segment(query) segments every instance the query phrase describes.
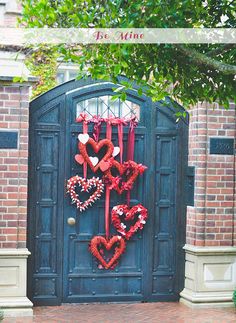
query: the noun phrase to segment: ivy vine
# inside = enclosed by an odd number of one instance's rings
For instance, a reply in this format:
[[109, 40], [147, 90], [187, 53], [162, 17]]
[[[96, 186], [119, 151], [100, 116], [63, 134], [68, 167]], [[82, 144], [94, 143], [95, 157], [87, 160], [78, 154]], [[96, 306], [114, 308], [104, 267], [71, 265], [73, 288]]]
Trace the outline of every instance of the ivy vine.
[[56, 48], [43, 45], [35, 49], [26, 56], [25, 64], [30, 71], [32, 75], [38, 78], [38, 81], [33, 85], [32, 90], [32, 99], [38, 96], [56, 86], [57, 84], [56, 78], [58, 63], [59, 54]]

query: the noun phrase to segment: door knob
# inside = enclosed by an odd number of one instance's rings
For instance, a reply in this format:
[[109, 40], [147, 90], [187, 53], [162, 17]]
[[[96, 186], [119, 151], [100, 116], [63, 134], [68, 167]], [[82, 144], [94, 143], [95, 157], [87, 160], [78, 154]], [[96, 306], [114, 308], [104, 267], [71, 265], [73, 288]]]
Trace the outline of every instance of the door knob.
[[68, 225], [72, 226], [75, 225], [76, 221], [75, 218], [71, 217], [70, 216], [67, 220]]

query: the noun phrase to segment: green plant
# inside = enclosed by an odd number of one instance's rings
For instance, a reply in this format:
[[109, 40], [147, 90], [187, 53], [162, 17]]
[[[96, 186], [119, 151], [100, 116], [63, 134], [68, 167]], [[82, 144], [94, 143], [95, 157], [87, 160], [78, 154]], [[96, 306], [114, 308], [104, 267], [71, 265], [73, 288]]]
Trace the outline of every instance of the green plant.
[[236, 289], [233, 293], [233, 301], [236, 308]]
[[34, 84], [32, 91], [32, 98], [33, 98], [49, 90], [57, 85], [56, 79], [57, 65], [57, 60], [59, 55], [56, 48], [44, 45], [42, 45], [32, 50], [33, 51], [27, 56], [26, 61], [26, 65], [30, 71], [32, 75], [37, 77], [38, 79], [37, 83]]
[[0, 309], [0, 321], [2, 321], [4, 317], [4, 313], [3, 310]]

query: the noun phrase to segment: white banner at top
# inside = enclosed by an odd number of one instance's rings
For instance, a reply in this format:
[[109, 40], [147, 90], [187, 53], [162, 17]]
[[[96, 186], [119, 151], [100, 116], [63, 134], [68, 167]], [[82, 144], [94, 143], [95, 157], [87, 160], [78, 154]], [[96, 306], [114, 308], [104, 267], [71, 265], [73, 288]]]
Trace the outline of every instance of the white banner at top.
[[11, 45], [22, 46], [42, 44], [50, 44], [54, 45], [59, 44], [89, 44], [120, 43], [124, 44], [128, 43], [139, 44], [161, 44], [165, 43], [174, 44], [199, 44], [210, 43], [214, 44], [231, 43], [236, 43], [236, 28], [0, 28], [0, 45]]

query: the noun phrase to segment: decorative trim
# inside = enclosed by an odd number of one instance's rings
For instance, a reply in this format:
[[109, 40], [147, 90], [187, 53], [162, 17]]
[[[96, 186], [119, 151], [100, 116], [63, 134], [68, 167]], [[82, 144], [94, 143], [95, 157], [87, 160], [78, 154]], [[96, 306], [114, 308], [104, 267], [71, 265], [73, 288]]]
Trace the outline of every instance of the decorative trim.
[[4, 313], [4, 317], [10, 317], [29, 316], [33, 316], [33, 311], [32, 306], [33, 308], [33, 303], [26, 297], [0, 297], [0, 305], [1, 311], [2, 309]]
[[201, 255], [212, 254], [212, 255], [229, 253], [236, 254], [236, 245], [235, 247], [231, 246], [208, 246], [204, 247], [194, 246], [186, 244], [183, 248], [185, 250], [190, 253], [195, 254]]
[[[34, 83], [38, 81], [38, 78], [36, 77], [27, 77], [27, 80], [21, 83], [17, 82], [14, 82], [14, 84], [15, 86], [20, 85], [22, 86], [22, 84], [24, 85], [28, 84], [27, 85], [31, 86], [31, 83]], [[9, 82], [13, 82], [14, 76], [1, 76], [0, 74], [0, 81]]]
[[4, 249], [0, 249], [0, 255], [1, 259], [3, 256], [6, 257], [10, 256], [10, 257], [14, 256], [16, 257], [25, 258], [31, 254], [29, 250], [26, 248], [15, 249], [11, 248], [2, 248]]

